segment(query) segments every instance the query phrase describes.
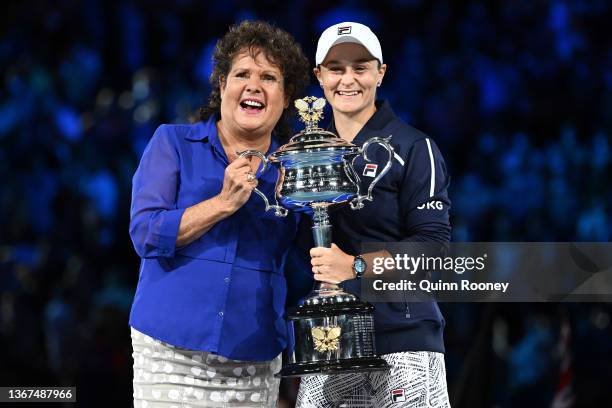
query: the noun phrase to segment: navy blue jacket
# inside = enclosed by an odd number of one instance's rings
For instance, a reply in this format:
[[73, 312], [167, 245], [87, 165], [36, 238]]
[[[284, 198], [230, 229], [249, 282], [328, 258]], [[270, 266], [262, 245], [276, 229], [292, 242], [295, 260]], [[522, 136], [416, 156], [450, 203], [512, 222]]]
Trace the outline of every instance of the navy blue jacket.
[[[449, 242], [451, 229], [449, 219], [450, 203], [447, 192], [449, 181], [443, 157], [431, 138], [400, 120], [394, 113], [388, 103], [376, 101], [377, 111], [356, 136], [352, 143], [360, 146], [370, 138], [392, 136], [391, 142], [396, 154], [392, 167], [373, 189], [373, 202], [367, 201], [361, 210], [351, 210], [348, 205], [338, 206], [331, 214], [333, 241], [344, 251], [352, 255], [361, 254], [361, 244], [371, 242]], [[401, 303], [374, 303], [374, 311], [377, 353], [382, 354], [407, 351], [425, 351], [444, 352], [443, 331], [445, 322], [436, 302], [407, 302]], [[361, 156], [355, 162], [355, 168], [361, 179], [361, 191], [366, 191], [372, 180]], [[380, 172], [389, 155], [385, 150], [371, 147], [367, 153], [374, 163], [380, 163], [376, 171]], [[342, 283], [346, 291], [359, 295], [361, 283], [357, 278]], [[332, 120], [331, 130], [336, 132]]]

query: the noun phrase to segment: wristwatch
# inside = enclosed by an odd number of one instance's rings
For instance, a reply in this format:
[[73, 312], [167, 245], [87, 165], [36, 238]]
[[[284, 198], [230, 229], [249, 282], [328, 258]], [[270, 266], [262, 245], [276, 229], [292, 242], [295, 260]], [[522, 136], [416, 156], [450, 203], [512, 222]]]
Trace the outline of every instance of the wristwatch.
[[363, 257], [359, 255], [355, 257], [352, 265], [352, 269], [354, 273], [356, 278], [362, 278], [367, 268], [367, 264]]

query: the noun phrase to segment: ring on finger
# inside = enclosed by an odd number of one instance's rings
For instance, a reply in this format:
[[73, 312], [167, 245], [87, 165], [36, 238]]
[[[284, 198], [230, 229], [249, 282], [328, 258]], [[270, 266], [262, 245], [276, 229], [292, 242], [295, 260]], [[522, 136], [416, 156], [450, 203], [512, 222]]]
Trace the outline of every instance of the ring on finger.
[[250, 171], [246, 173], [246, 180], [249, 182], [251, 182], [255, 180], [255, 175], [251, 172]]

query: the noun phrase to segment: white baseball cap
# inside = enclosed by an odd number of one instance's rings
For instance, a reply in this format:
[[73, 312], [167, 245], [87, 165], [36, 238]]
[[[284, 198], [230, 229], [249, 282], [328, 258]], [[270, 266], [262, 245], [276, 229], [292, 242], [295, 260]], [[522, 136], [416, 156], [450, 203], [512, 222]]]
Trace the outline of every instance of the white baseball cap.
[[315, 59], [316, 65], [321, 64], [324, 60], [331, 48], [336, 45], [342, 43], [356, 43], [365, 47], [373, 57], [377, 59], [382, 65], [383, 61], [381, 47], [377, 37], [368, 27], [362, 24], [353, 22], [344, 22], [328, 27], [321, 35], [318, 42]]

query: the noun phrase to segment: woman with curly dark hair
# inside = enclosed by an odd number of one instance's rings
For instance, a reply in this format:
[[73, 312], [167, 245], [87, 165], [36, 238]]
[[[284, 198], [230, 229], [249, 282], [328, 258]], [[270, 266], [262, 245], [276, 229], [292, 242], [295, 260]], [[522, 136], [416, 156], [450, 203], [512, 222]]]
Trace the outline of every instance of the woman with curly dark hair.
[[278, 218], [265, 212], [261, 201], [250, 195], [256, 186], [269, 197], [273, 196], [277, 173], [273, 168], [257, 178], [258, 159], [237, 158], [237, 152], [252, 149], [270, 153], [279, 146], [278, 137], [287, 136], [290, 102], [302, 93], [308, 81], [308, 62], [300, 47], [287, 32], [263, 22], [245, 22], [233, 27], [218, 41], [214, 54], [214, 68], [211, 78], [212, 90], [208, 105], [200, 110], [200, 121], [191, 125], [161, 125], [146, 148], [133, 180], [130, 232], [136, 251], [141, 258], [140, 276], [130, 316], [134, 363], [134, 407], [213, 406], [276, 406], [279, 381], [273, 377], [280, 368], [280, 354], [286, 345], [286, 329], [283, 314], [286, 286], [283, 270], [284, 259], [296, 233], [297, 220], [294, 215]]

